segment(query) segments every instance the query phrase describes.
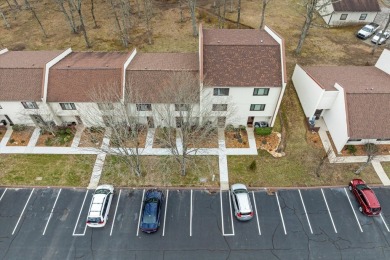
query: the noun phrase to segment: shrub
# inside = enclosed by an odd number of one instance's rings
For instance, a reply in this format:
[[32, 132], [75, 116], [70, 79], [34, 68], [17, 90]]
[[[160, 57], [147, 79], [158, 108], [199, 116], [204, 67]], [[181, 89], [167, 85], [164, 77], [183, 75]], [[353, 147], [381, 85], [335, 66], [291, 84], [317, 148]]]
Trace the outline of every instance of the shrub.
[[11, 138], [9, 141], [9, 143], [13, 144], [15, 141], [15, 139]]
[[234, 131], [234, 126], [232, 124], [228, 124], [227, 126], [226, 124], [225, 130], [231, 132], [229, 131]]
[[257, 169], [257, 165], [256, 160], [253, 160], [249, 166], [249, 170], [254, 171]]
[[21, 143], [24, 144], [25, 142], [25, 140], [21, 140]]
[[27, 129], [27, 126], [23, 124], [14, 124], [12, 128], [14, 130], [12, 131], [18, 132], [23, 131]]
[[357, 150], [357, 148], [353, 145], [347, 145], [347, 149], [350, 154], [355, 154]]
[[255, 128], [255, 133], [258, 135], [264, 136], [269, 135], [272, 133], [272, 128], [268, 127], [261, 128], [257, 127], [259, 128]]
[[102, 127], [90, 127], [89, 131], [92, 133], [100, 133], [104, 131], [104, 128]]
[[246, 130], [246, 126], [242, 125], [239, 125], [239, 129], [242, 130]]

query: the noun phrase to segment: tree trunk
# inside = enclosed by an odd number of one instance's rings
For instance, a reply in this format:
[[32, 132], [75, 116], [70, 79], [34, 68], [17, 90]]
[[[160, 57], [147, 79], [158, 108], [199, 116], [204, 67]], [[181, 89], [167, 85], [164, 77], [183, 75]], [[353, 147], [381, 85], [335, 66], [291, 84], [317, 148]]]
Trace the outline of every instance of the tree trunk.
[[195, 10], [196, 12], [196, 0], [188, 0], [188, 3], [191, 15], [192, 25], [193, 35], [194, 37], [198, 36], [198, 33], [196, 25], [197, 21], [196, 20]]
[[263, 29], [264, 27], [265, 11], [266, 10], [267, 2], [269, 1], [265, 0], [262, 0], [262, 5], [261, 20], [260, 27], [258, 28]]
[[181, 167], [181, 175], [184, 176], [186, 175], [186, 158], [183, 154], [182, 158]]
[[115, 18], [116, 24], [116, 26], [119, 32], [119, 35], [123, 45], [125, 44], [123, 36], [123, 32], [122, 27], [120, 23], [119, 18], [116, 12], [115, 5], [113, 1], [114, 0], [110, 0], [110, 6], [111, 4], [113, 14]]
[[138, 18], [141, 18], [141, 14], [139, 0], [135, 0], [137, 8], [137, 10]]
[[307, 10], [304, 24], [302, 28], [300, 38], [297, 47], [295, 51], [296, 54], [300, 54], [305, 39], [307, 35], [310, 28], [311, 23], [313, 18], [313, 12], [314, 14], [316, 4], [318, 0], [311, 0], [307, 3], [306, 10]]
[[221, 28], [224, 28], [225, 19], [226, 15], [226, 8], [227, 0], [223, 0], [223, 9], [222, 20], [222, 24]]
[[[20, 6], [18, 2], [16, 1], [18, 0], [14, 0], [14, 3], [17, 8], [20, 9]], [[7, 2], [8, 2], [8, 1], [7, 0]]]
[[240, 28], [240, 13], [241, 9], [240, 11], [241, 7], [241, 0], [238, 0], [238, 4], [237, 15], [237, 28]]
[[383, 37], [384, 36], [384, 32], [386, 32], [389, 26], [390, 20], [390, 13], [389, 13], [386, 25], [385, 25], [384, 29], [383, 29], [381, 34], [375, 45], [373, 47], [371, 52], [372, 56], [375, 52], [378, 46], [380, 41]]
[[6, 1], [8, 5], [11, 10], [13, 9], [11, 5], [8, 0], [6, 0]]
[[180, 17], [180, 21], [182, 24], [183, 20], [183, 11], [182, 4], [182, 0], [179, 0], [178, 3], [179, 3]]
[[44, 29], [42, 24], [39, 19], [34, 9], [30, 4], [28, 0], [25, 0], [26, 9], [31, 11], [34, 17], [37, 21], [46, 39], [48, 37]]
[[58, 0], [56, 1], [58, 5], [59, 6], [61, 11], [64, 15], [66, 19], [69, 23], [70, 27], [72, 33], [76, 34], [77, 33], [77, 29], [75, 24], [74, 22], [67, 12], [64, 6], [64, 1]]
[[151, 18], [152, 20], [153, 11], [152, 4], [152, 0], [144, 0], [144, 13], [147, 30], [148, 42], [149, 45], [153, 44], [152, 33]]
[[6, 28], [9, 29], [11, 27], [7, 19], [6, 18], [6, 17], [3, 12], [1, 8], [0, 9], [0, 14], [2, 17], [4, 21]]
[[94, 28], [99, 28], [99, 27], [96, 20], [94, 12], [94, 0], [91, 0], [91, 13], [94, 23]]
[[125, 0], [121, 0], [121, 7], [123, 31], [122, 37], [123, 39], [123, 46], [127, 48], [129, 44], [129, 33], [128, 31], [130, 26], [129, 25], [129, 19], [130, 19], [129, 15], [130, 11], [127, 6]]
[[91, 44], [90, 44], [86, 29], [85, 24], [84, 26], [84, 21], [81, 8], [81, 1], [83, 0], [78, 0], [76, 7], [77, 12], [79, 16], [80, 23], [83, 34], [86, 44], [87, 48], [91, 48]]

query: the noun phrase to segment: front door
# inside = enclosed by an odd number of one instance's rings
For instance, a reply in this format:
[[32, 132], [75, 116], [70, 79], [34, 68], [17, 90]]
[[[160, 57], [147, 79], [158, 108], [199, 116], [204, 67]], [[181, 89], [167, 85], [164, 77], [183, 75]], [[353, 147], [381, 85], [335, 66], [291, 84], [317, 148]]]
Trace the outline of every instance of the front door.
[[249, 116], [247, 121], [247, 125], [248, 127], [252, 127], [253, 126], [254, 118], [255, 117], [251, 116], [253, 117]]
[[148, 115], [147, 119], [148, 127], [150, 128], [154, 128], [154, 121], [153, 117], [149, 117]]
[[319, 120], [323, 110], [321, 109], [317, 109], [314, 114], [316, 120]]
[[45, 125], [45, 121], [43, 119], [40, 115], [30, 115], [30, 116], [34, 123], [38, 126], [43, 126]]

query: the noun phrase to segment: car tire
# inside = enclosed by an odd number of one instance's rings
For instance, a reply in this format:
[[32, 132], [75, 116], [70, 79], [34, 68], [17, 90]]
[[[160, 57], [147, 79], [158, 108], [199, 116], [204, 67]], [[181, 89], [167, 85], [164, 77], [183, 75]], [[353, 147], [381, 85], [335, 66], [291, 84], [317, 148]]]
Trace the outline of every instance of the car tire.
[[359, 210], [362, 214], [363, 212], [363, 210], [361, 206], [360, 205]]
[[349, 185], [349, 189], [352, 193], [352, 187], [353, 186]]

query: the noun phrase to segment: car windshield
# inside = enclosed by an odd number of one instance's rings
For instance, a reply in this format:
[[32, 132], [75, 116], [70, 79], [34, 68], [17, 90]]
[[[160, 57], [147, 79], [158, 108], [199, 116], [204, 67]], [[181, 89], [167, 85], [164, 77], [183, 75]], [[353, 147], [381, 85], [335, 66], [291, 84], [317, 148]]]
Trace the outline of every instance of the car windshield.
[[372, 31], [371, 28], [365, 27], [363, 27], [362, 30], [367, 32], [371, 32]]
[[372, 208], [372, 210], [371, 208], [372, 212], [378, 212], [382, 209], [380, 208]]
[[237, 189], [233, 191], [237, 194], [243, 193], [247, 193], [247, 190], [243, 189]]
[[88, 217], [87, 221], [90, 223], [99, 223], [101, 220], [101, 218], [99, 217]]
[[360, 184], [356, 185], [356, 188], [359, 190], [369, 189], [366, 184]]
[[98, 189], [100, 190], [96, 190], [95, 193], [96, 194], [108, 194], [110, 191], [107, 189]]

